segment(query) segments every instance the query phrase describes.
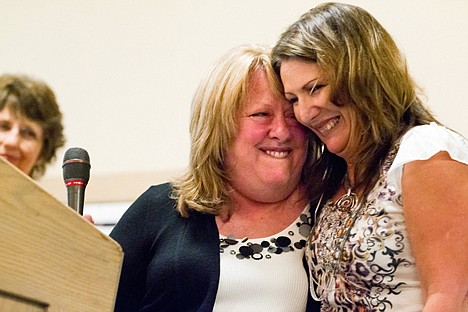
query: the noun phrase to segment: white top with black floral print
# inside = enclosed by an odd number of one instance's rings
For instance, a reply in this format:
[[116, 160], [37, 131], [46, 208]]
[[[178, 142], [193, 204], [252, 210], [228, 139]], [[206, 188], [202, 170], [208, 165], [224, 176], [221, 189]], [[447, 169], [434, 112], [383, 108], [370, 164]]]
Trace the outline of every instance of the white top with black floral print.
[[253, 239], [245, 238], [238, 239], [232, 236], [220, 236], [220, 280], [214, 310], [223, 312], [236, 311], [282, 312], [287, 311], [305, 311], [307, 302], [309, 284], [303, 262], [306, 240], [310, 233], [311, 225], [309, 206], [307, 206], [302, 213], [292, 224], [282, 231], [270, 237]]

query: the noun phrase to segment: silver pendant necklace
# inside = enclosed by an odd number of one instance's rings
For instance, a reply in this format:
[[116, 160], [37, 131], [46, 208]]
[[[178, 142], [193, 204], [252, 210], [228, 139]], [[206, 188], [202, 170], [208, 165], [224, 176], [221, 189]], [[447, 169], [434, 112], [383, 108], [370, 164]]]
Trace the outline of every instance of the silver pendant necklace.
[[[315, 258], [316, 264], [319, 265], [321, 273], [317, 277], [311, 272], [311, 279], [315, 287], [311, 287], [312, 296], [317, 300], [323, 299], [322, 296], [335, 287], [336, 278], [340, 278], [343, 268], [343, 262], [348, 262], [350, 259], [350, 255], [345, 249], [345, 245], [349, 237], [353, 225], [360, 214], [362, 203], [360, 203], [358, 195], [354, 192], [349, 179], [348, 173], [346, 173], [342, 183], [346, 193], [344, 194], [334, 202], [330, 201], [325, 205], [324, 209], [330, 209], [330, 211], [335, 217], [330, 218], [326, 217], [320, 218], [315, 225], [311, 237], [311, 242], [313, 246], [312, 253], [312, 258]], [[321, 234], [321, 230], [326, 231]]]
[[343, 179], [343, 185], [345, 189], [346, 193], [339, 198], [335, 203], [336, 208], [344, 212], [349, 212], [353, 210], [356, 206], [357, 205], [359, 200], [357, 194], [353, 191], [348, 173], [347, 171]]

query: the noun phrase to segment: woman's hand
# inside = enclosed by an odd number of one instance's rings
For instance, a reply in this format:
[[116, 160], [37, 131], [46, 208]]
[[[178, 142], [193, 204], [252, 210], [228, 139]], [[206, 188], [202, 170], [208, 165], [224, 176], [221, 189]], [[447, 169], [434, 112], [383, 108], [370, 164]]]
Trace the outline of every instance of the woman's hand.
[[91, 215], [87, 214], [85, 214], [84, 213], [83, 218], [93, 224], [94, 224], [94, 221]]

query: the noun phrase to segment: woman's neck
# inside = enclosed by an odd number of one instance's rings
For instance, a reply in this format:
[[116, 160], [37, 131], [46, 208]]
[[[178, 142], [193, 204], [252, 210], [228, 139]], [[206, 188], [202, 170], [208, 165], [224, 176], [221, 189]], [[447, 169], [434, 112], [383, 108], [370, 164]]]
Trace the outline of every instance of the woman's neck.
[[247, 237], [252, 238], [267, 237], [277, 233], [288, 227], [301, 214], [308, 202], [304, 191], [298, 189], [289, 196], [280, 201], [272, 202], [260, 202], [253, 200], [233, 191], [231, 199], [224, 207], [221, 214], [216, 217], [219, 232], [223, 235], [227, 236], [232, 234], [239, 238]]

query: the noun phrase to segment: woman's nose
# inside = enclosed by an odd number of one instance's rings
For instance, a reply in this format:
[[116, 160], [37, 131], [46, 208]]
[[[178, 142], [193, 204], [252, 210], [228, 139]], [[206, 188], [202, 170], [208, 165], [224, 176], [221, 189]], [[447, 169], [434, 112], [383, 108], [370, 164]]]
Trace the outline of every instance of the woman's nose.
[[297, 120], [301, 123], [305, 125], [309, 124], [309, 122], [317, 116], [319, 112], [319, 108], [311, 103], [310, 103], [303, 101], [298, 101], [294, 106], [294, 113], [296, 117]]
[[0, 132], [0, 144], [10, 146], [16, 146], [19, 144], [20, 140], [20, 134], [18, 130], [18, 129], [13, 128], [5, 132]]
[[271, 126], [270, 135], [271, 137], [276, 138], [282, 141], [287, 139], [290, 135], [290, 126], [287, 122], [287, 120], [285, 116], [281, 115], [274, 118]]

